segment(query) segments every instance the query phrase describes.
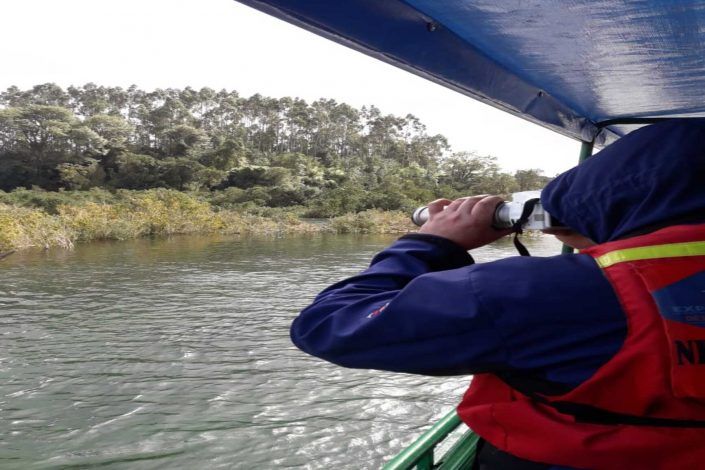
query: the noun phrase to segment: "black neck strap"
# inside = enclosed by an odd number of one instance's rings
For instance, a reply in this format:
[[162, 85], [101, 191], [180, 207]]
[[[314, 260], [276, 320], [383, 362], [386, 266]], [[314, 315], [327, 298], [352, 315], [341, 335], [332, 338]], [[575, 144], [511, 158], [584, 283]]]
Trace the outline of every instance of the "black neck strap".
[[515, 247], [521, 256], [531, 256], [528, 250], [521, 242], [518, 237], [519, 235], [523, 233], [523, 226], [529, 219], [535, 207], [540, 200], [539, 198], [528, 199], [524, 204], [521, 216], [511, 228], [514, 233], [514, 237], [513, 242]]

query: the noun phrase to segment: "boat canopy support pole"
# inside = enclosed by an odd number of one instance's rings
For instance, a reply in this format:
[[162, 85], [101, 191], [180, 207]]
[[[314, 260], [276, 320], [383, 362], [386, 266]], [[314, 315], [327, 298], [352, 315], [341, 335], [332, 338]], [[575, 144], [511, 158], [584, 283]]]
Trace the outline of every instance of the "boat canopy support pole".
[[[579, 155], [578, 164], [583, 162], [592, 155], [594, 147], [594, 140], [592, 141], [582, 141]], [[574, 249], [564, 244], [562, 250], [562, 254], [570, 254], [574, 253]]]

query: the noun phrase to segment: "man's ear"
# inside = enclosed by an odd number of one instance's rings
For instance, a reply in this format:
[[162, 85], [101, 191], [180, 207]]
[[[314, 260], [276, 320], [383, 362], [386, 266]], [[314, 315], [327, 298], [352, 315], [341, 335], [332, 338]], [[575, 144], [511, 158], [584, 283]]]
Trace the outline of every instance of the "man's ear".
[[572, 231], [561, 230], [561, 231], [556, 230], [554, 233], [550, 233], [553, 235], [564, 244], [579, 250], [583, 249], [588, 248], [597, 244], [592, 240], [576, 232]]

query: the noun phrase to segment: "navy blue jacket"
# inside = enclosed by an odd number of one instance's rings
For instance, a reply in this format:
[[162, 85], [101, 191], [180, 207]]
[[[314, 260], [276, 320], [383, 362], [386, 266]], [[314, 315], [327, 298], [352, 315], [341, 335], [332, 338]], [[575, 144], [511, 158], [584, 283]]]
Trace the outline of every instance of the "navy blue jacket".
[[459, 246], [440, 237], [413, 234], [403, 237], [374, 258], [370, 267], [358, 275], [327, 288], [295, 321], [291, 329], [294, 344], [306, 352], [346, 367], [369, 368], [434, 375], [446, 375], [512, 371], [563, 384], [576, 385], [586, 379], [620, 347], [625, 333], [625, 321], [614, 293], [592, 259], [586, 255], [539, 258], [514, 257], [482, 264], [473, 264], [472, 258]]
[[[462, 248], [447, 240], [426, 235], [406, 235], [376, 256], [368, 269], [323, 291], [295, 320], [291, 329], [292, 341], [303, 351], [344, 366], [437, 375], [495, 372], [511, 384], [545, 393], [564, 393], [589, 378], [619, 350], [626, 335], [626, 319], [612, 288], [594, 261], [587, 255], [562, 255], [545, 258], [514, 257], [476, 265]], [[632, 132], [578, 166], [557, 177], [542, 192], [542, 203], [548, 212], [573, 229], [600, 243], [631, 236], [677, 223], [705, 222], [705, 119], [674, 119]]]

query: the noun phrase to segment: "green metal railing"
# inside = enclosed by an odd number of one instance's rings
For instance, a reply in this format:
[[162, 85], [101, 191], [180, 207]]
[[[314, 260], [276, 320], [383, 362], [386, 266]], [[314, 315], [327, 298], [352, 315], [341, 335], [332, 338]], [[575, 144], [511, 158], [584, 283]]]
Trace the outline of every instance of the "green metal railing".
[[445, 416], [403, 451], [383, 466], [383, 470], [407, 470], [411, 469], [424, 470], [458, 470], [470, 467], [474, 459], [476, 447], [480, 437], [468, 429], [438, 461], [434, 460], [435, 449], [449, 434], [458, 428], [462, 423], [455, 410]]

